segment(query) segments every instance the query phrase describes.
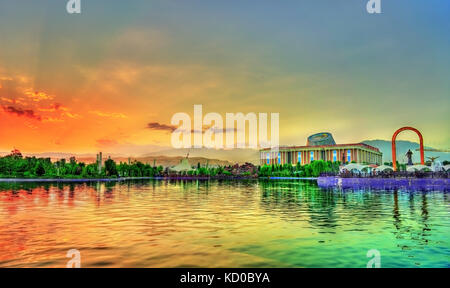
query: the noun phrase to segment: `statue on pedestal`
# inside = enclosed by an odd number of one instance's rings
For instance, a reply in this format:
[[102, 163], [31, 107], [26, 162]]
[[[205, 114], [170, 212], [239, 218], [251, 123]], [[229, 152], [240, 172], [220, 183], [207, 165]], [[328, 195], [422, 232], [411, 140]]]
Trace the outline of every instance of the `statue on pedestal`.
[[409, 166], [412, 166], [413, 165], [412, 158], [413, 152], [411, 150], [408, 150], [407, 154], [406, 152], [407, 159], [408, 157], [408, 161], [407, 165]]

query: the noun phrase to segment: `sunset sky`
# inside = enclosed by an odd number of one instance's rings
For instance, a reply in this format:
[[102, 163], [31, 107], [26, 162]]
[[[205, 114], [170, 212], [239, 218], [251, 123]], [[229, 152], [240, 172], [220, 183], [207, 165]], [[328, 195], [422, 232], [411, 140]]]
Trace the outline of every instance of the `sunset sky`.
[[[54, 151], [80, 153], [102, 151], [118, 152], [133, 155], [151, 152], [154, 146], [170, 146], [170, 121], [173, 114], [181, 111], [192, 115], [194, 104], [203, 104], [204, 113], [251, 112], [280, 113], [280, 144], [305, 144], [307, 135], [324, 131], [332, 132], [338, 143], [357, 142], [368, 139], [390, 139], [395, 130], [403, 126], [414, 126], [423, 132], [426, 146], [445, 149], [450, 148], [450, 1], [434, 0], [409, 1], [405, 0], [382, 0], [382, 15], [371, 15], [366, 12], [366, 0], [325, 1], [309, 0], [301, 1], [147, 0], [114, 1], [106, 0], [82, 0], [82, 15], [68, 15], [65, 9], [66, 0], [46, 0], [32, 1], [0, 0], [0, 151], [9, 151], [14, 147], [29, 153]], [[398, 139], [417, 140], [412, 133], [407, 132]]]

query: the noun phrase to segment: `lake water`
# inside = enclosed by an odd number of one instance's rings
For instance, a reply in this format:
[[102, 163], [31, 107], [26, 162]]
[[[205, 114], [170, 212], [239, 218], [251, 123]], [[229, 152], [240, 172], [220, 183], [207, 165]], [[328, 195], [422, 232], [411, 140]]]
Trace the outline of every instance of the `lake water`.
[[0, 267], [65, 267], [68, 260], [66, 253], [73, 248], [81, 252], [81, 267], [366, 267], [368, 250], [376, 249], [381, 253], [381, 267], [450, 267], [450, 199], [448, 193], [436, 191], [325, 190], [318, 187], [315, 181], [243, 181], [239, 182], [199, 181], [157, 181], [150, 180], [115, 183], [84, 183], [66, 184], [48, 183], [0, 184]]

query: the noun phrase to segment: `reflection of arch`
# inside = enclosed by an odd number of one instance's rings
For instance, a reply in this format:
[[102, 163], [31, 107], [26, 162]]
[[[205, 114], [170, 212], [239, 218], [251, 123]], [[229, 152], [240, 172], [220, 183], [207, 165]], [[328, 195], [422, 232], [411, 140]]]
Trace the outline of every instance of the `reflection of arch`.
[[399, 133], [400, 133], [406, 130], [410, 130], [413, 131], [418, 134], [420, 141], [420, 142], [421, 164], [424, 165], [425, 163], [423, 138], [422, 135], [419, 130], [416, 129], [412, 127], [405, 127], [401, 128], [395, 132], [392, 138], [392, 150], [393, 170], [397, 172], [396, 155], [396, 139]]

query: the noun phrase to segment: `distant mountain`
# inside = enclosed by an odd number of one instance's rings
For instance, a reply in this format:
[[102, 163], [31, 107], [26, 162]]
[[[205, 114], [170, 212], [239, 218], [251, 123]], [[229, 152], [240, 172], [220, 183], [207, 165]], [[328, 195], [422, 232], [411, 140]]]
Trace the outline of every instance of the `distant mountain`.
[[[155, 156], [153, 157], [141, 157], [131, 159], [136, 160], [140, 162], [153, 165], [153, 164], [160, 165], [165, 167], [169, 167], [174, 166], [180, 164], [181, 160], [185, 158], [185, 156], [177, 156], [173, 157], [161, 156]], [[189, 157], [189, 162], [191, 166], [197, 166], [198, 163], [203, 166], [207, 164], [210, 166], [225, 166], [234, 165], [233, 162], [216, 159], [212, 158], [198, 157]], [[121, 162], [125, 162], [124, 158]]]
[[[223, 166], [238, 163], [242, 164], [248, 162], [255, 164], [259, 164], [259, 151], [254, 149], [210, 149], [206, 148], [194, 149], [175, 149], [169, 147], [159, 150], [149, 153], [144, 153], [138, 156], [131, 157], [132, 160], [137, 160], [146, 163], [153, 164], [154, 159], [158, 165], [167, 166], [172, 166], [176, 165], [189, 154], [189, 160], [192, 165], [197, 165], [197, 163], [213, 165], [219, 165]], [[34, 156], [40, 158], [50, 158], [54, 161], [64, 158], [68, 159], [73, 156], [79, 161], [87, 163], [92, 163], [96, 161], [96, 154], [77, 154], [53, 152], [44, 153], [34, 154], [24, 153], [24, 156]], [[419, 144], [414, 142], [399, 140], [397, 143], [397, 160], [402, 163], [407, 161], [405, 154], [410, 149], [413, 153], [413, 161], [416, 163], [420, 162], [420, 152], [415, 150], [419, 148]], [[362, 142], [375, 147], [383, 153], [383, 161], [388, 162], [392, 161], [391, 148], [391, 142], [386, 140], [367, 140]], [[117, 162], [128, 162], [128, 155], [116, 151], [120, 153], [111, 153], [103, 152], [104, 158], [110, 157]], [[450, 161], [450, 153], [438, 152], [430, 152], [426, 151], [424, 156], [433, 157], [438, 157], [441, 162], [445, 160]], [[10, 153], [0, 151], [0, 155], [5, 155]], [[425, 148], [432, 149], [430, 146]]]
[[175, 156], [180, 157], [178, 156], [185, 157], [189, 152], [189, 158], [196, 157], [206, 158], [213, 159], [217, 159], [234, 163], [239, 163], [241, 164], [247, 162], [255, 164], [259, 164], [259, 151], [254, 149], [232, 149], [228, 150], [224, 149], [216, 149], [201, 148], [197, 149], [169, 149], [161, 151], [149, 153], [143, 157], [150, 157], [157, 156], [161, 155], [174, 157]]
[[[21, 154], [25, 157], [47, 158], [49, 158], [53, 161], [55, 161], [61, 159], [68, 159], [72, 157], [75, 157], [78, 161], [87, 162], [85, 163], [95, 162], [96, 156], [95, 154], [91, 154], [87, 153], [83, 154], [70, 153], [58, 152], [44, 152], [42, 153], [23, 153]], [[104, 155], [110, 156], [113, 158], [126, 157], [125, 155], [104, 153]], [[0, 152], [0, 156], [5, 156], [11, 153], [9, 152]]]
[[[118, 163], [121, 162], [127, 163], [129, 161], [138, 161], [147, 164], [168, 167], [178, 165], [187, 155], [179, 156], [163, 156], [159, 155], [135, 157], [127, 157], [123, 155], [104, 153], [103, 156], [103, 160], [109, 159], [109, 157]], [[89, 164], [96, 162], [96, 154], [76, 154], [70, 153], [48, 152], [46, 153], [38, 153], [34, 154], [28, 153], [22, 153], [26, 157], [49, 158], [53, 161], [64, 159], [68, 160], [71, 157], [75, 157], [77, 161]], [[196, 166], [199, 162], [203, 166], [207, 164], [210, 166], [225, 166], [234, 165], [235, 162], [213, 158], [195, 156], [191, 155], [189, 157], [189, 162], [192, 166]], [[10, 154], [7, 152], [0, 152], [0, 156], [4, 156]]]
[[[420, 148], [419, 143], [409, 141], [399, 140], [396, 142], [397, 154], [397, 159], [400, 163], [407, 162], [406, 154], [409, 149], [414, 153], [413, 156], [413, 162], [416, 163], [420, 162], [420, 152], [415, 150]], [[383, 154], [383, 162], [391, 162], [392, 160], [391, 141], [383, 140], [367, 140], [362, 142], [369, 145], [370, 145], [379, 149]], [[450, 153], [440, 152], [433, 152], [425, 151], [425, 157], [439, 157], [438, 161], [450, 160]], [[427, 149], [433, 149], [435, 148], [429, 147], [424, 147]]]
[[[249, 162], [255, 164], [259, 164], [259, 151], [254, 149], [233, 149], [229, 150], [221, 149], [212, 149], [202, 148], [200, 149], [169, 149], [151, 153], [144, 155], [147, 157], [162, 155], [167, 156], [181, 156], [185, 157], [189, 153], [190, 157], [201, 157], [213, 159], [218, 159], [235, 163], [241, 163]], [[413, 161], [416, 163], [420, 162], [420, 152], [415, 150], [419, 148], [419, 144], [414, 142], [399, 140], [397, 143], [397, 159], [400, 163], [407, 162], [407, 159], [405, 155], [409, 149], [413, 152]], [[383, 162], [392, 162], [391, 142], [386, 140], [367, 140], [362, 142], [379, 149], [383, 154]], [[440, 152], [433, 152], [425, 151], [425, 157], [438, 157], [441, 162], [445, 160], [450, 160], [450, 153]], [[424, 147], [430, 149], [434, 149], [431, 147]]]
[[[206, 148], [192, 149], [176, 149], [169, 147], [157, 147], [160, 149], [150, 150], [146, 150], [152, 152], [136, 153], [130, 158], [134, 159], [144, 159], [140, 162], [144, 162], [148, 159], [153, 159], [156, 157], [164, 158], [175, 157], [175, 159], [180, 159], [186, 157], [189, 152], [189, 159], [198, 158], [202, 164], [203, 162], [202, 158], [211, 160], [218, 163], [221, 161], [224, 163], [238, 163], [242, 164], [248, 162], [255, 164], [259, 164], [259, 154], [258, 150], [252, 149], [210, 149]], [[88, 154], [79, 154], [59, 152], [45, 152], [43, 153], [23, 153], [24, 156], [43, 158], [50, 158], [54, 161], [61, 159], [69, 159], [70, 157], [74, 157], [79, 161], [87, 163], [91, 163], [96, 161], [96, 156], [94, 153]], [[107, 151], [103, 151], [104, 158], [110, 157], [116, 161], [127, 161], [130, 156], [124, 152], [118, 151], [115, 153], [108, 153]], [[4, 156], [11, 153], [6, 151], [0, 152], [0, 156]], [[171, 160], [167, 159], [168, 163], [173, 161]]]

